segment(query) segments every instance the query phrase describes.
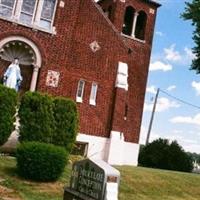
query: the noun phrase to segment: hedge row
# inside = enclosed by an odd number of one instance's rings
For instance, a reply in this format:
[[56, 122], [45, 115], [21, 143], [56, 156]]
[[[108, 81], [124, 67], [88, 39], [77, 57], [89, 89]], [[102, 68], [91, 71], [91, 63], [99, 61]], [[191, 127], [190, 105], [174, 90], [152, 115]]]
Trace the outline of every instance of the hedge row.
[[33, 92], [27, 92], [22, 98], [20, 107], [19, 111], [20, 125], [20, 136], [19, 138], [21, 142], [28, 141], [35, 141], [47, 143], [51, 143], [57, 145], [65, 147], [68, 152], [71, 152], [72, 147], [74, 142], [76, 138], [77, 131], [78, 117], [76, 105], [72, 100], [60, 97], [54, 98], [47, 95], [44, 95], [37, 92], [31, 93]]
[[[47, 143], [51, 143], [57, 145], [65, 147], [67, 151], [71, 151], [74, 142], [76, 137], [78, 126], [78, 115], [76, 105], [72, 100], [60, 97], [53, 98], [48, 95], [42, 94], [38, 92], [27, 92], [22, 96], [21, 100], [18, 114], [20, 119], [20, 141], [35, 141]], [[0, 145], [4, 144], [7, 140], [10, 134], [14, 129], [14, 123], [16, 119], [15, 117], [17, 106], [18, 95], [16, 91], [6, 87], [0, 84]]]
[[53, 144], [65, 147], [70, 153], [72, 149], [75, 142], [78, 129], [78, 116], [76, 104], [71, 100], [60, 97], [58, 97], [54, 99], [53, 103], [53, 107], [54, 119], [55, 127], [53, 136], [52, 141]]
[[31, 93], [33, 92], [28, 92], [22, 97], [21, 101], [18, 116], [19, 114], [20, 122], [20, 141], [36, 141], [48, 143], [52, 143], [52, 138], [54, 125], [53, 108], [53, 103], [51, 98], [47, 95], [41, 95], [41, 94], [37, 92]]
[[17, 94], [15, 90], [5, 87], [2, 85], [0, 85], [0, 146], [6, 142], [11, 133], [14, 129], [15, 116], [17, 105]]
[[[72, 100], [59, 97], [56, 98], [36, 92], [27, 92], [22, 97], [20, 103], [18, 114], [20, 121], [20, 140], [21, 144], [17, 147], [17, 168], [19, 175], [25, 178], [40, 181], [52, 181], [57, 179], [63, 171], [68, 157], [69, 152], [71, 152], [73, 145], [75, 141], [78, 127], [78, 115], [76, 105]], [[0, 85], [0, 145], [6, 142], [10, 134], [14, 128], [15, 116], [17, 108], [17, 100], [18, 96], [15, 91], [4, 86]]]
[[29, 179], [39, 181], [53, 181], [58, 179], [62, 173], [66, 164], [68, 156], [67, 151], [62, 147], [55, 146], [55, 145], [36, 142], [25, 142], [18, 146], [16, 155], [17, 157], [17, 168], [19, 175], [27, 179]]

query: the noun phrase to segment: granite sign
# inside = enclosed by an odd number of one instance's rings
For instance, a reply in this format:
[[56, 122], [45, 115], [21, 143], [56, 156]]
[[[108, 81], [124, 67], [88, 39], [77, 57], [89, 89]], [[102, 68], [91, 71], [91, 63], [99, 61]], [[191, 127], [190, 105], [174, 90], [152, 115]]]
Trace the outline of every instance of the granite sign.
[[77, 162], [73, 165], [70, 183], [70, 187], [69, 188], [65, 188], [64, 200], [85, 200], [83, 199], [92, 200], [104, 200], [107, 195], [109, 195], [108, 192], [109, 184], [111, 183], [115, 185], [114, 187], [118, 195], [118, 188], [120, 173], [115, 169], [103, 161], [101, 160], [95, 160], [88, 159], [81, 161]]

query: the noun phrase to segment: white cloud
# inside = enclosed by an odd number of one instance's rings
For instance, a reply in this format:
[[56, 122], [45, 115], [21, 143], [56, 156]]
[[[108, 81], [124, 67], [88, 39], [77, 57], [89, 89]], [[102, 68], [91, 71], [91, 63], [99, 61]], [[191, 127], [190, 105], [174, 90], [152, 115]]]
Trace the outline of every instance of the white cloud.
[[181, 135], [177, 135], [173, 136], [167, 136], [167, 140], [168, 138], [171, 142], [175, 140], [183, 147], [185, 151], [194, 152], [198, 152], [196, 153], [200, 152], [200, 148], [199, 147], [198, 142], [197, 140], [184, 137]]
[[176, 129], [171, 132], [174, 134], [180, 134], [184, 132], [181, 130], [176, 130]]
[[[172, 135], [168, 133], [167, 134], [162, 131], [162, 135], [156, 132], [152, 129], [150, 137], [150, 142], [151, 142], [159, 138], [167, 139], [171, 142], [175, 140], [186, 150], [184, 151], [195, 152], [200, 153], [200, 149], [199, 147], [198, 140], [195, 139], [189, 135], [188, 136], [188, 137], [183, 136], [183, 132], [184, 134], [185, 130], [172, 130]], [[140, 144], [145, 144], [147, 135], [148, 128], [143, 125], [141, 128], [140, 137]], [[195, 132], [195, 134], [196, 134], [198, 135], [199, 134]]]
[[167, 91], [171, 91], [177, 88], [176, 87], [175, 85], [172, 85], [168, 87], [167, 90]]
[[195, 54], [194, 54], [190, 48], [186, 47], [184, 49], [186, 55], [188, 59], [192, 60], [196, 58]]
[[156, 61], [150, 64], [150, 69], [149, 67], [150, 71], [155, 71], [160, 70], [165, 72], [168, 71], [172, 70], [172, 65], [163, 63], [164, 62], [158, 61]]
[[175, 123], [175, 124], [178, 123], [191, 124], [200, 126], [200, 113], [198, 113], [198, 114], [192, 117], [190, 116], [178, 116], [171, 119], [170, 118], [170, 122]]
[[157, 90], [157, 88], [156, 87], [152, 85], [152, 86], [146, 88], [146, 91], [147, 93], [156, 94]]
[[[164, 97], [160, 97], [162, 98], [158, 98], [157, 104], [156, 107], [156, 112], [162, 112], [167, 110], [171, 108], [177, 108], [181, 106], [176, 102], [175, 101], [171, 101], [168, 99]], [[153, 108], [153, 104], [149, 104], [145, 103], [144, 106], [144, 111], [146, 112], [150, 111], [151, 112]]]
[[185, 151], [192, 152], [200, 153], [200, 151], [199, 144], [186, 144], [188, 145], [184, 145], [184, 147]]
[[[141, 126], [140, 137], [139, 144], [145, 144], [146, 142], [147, 134], [148, 130], [145, 126]], [[156, 133], [153, 131], [151, 131], [150, 138], [149, 137], [149, 142], [151, 142], [159, 138], [162, 138], [162, 136], [157, 133]]]
[[191, 84], [192, 86], [195, 90], [197, 95], [199, 96], [200, 94], [200, 82], [193, 81]]
[[162, 36], [164, 35], [163, 32], [159, 31], [156, 31], [156, 35], [163, 37]]
[[164, 50], [165, 56], [166, 59], [170, 61], [180, 61], [181, 60], [181, 56], [179, 52], [175, 50], [175, 44], [172, 44], [169, 48], [165, 48]]

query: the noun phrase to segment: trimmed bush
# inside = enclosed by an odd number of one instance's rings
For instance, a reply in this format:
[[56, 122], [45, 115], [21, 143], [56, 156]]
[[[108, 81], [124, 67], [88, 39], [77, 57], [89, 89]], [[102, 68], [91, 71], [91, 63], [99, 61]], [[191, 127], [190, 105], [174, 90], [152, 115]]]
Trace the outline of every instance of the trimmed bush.
[[72, 100], [64, 98], [59, 97], [54, 99], [54, 110], [53, 108], [55, 123], [55, 130], [53, 136], [53, 141], [52, 139], [53, 144], [65, 147], [69, 153], [71, 151], [76, 138], [77, 133], [78, 121], [78, 117], [76, 105]]
[[19, 175], [27, 179], [29, 179], [37, 181], [54, 181], [58, 179], [61, 175], [64, 170], [64, 168], [66, 164], [68, 155], [67, 154], [66, 150], [62, 147], [58, 147], [54, 145], [36, 142], [24, 142], [18, 146], [16, 155], [17, 159], [17, 168]]
[[20, 141], [37, 141], [41, 142], [50, 143], [52, 142], [52, 136], [54, 129], [53, 103], [52, 99], [50, 96], [41, 94], [37, 92], [26, 92], [24, 96], [22, 97], [19, 111], [20, 125]]
[[165, 139], [158, 139], [147, 145], [143, 147], [140, 151], [139, 158], [138, 160], [139, 164], [145, 167], [149, 167], [156, 168], [172, 170], [180, 171], [189, 172], [193, 169], [192, 159], [191, 158], [182, 148], [176, 141], [169, 143], [169, 141]]
[[16, 91], [13, 89], [8, 88], [2, 85], [0, 85], [0, 145], [4, 144], [7, 140], [11, 133], [14, 129], [14, 123], [16, 119], [15, 116], [16, 111], [17, 101], [18, 96]]

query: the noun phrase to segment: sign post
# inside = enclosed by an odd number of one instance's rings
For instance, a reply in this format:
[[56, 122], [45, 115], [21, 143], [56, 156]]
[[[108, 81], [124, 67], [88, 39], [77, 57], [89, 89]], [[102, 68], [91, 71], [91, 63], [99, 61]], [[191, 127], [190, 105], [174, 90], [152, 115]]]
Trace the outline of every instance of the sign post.
[[64, 200], [114, 200], [118, 200], [118, 191], [120, 176], [120, 172], [105, 162], [101, 160], [97, 160], [88, 159], [80, 161], [74, 163], [72, 170], [71, 178], [70, 183], [70, 187], [65, 188], [64, 196]]

